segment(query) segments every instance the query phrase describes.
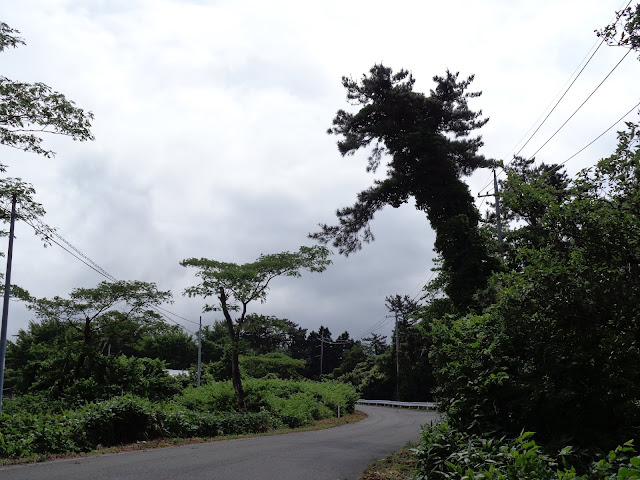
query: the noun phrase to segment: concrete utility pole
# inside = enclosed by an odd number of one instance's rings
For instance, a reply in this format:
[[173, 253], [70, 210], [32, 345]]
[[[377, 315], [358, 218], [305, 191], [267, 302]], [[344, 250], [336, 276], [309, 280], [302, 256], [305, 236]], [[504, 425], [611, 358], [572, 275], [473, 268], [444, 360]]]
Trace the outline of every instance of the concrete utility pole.
[[12, 208], [10, 222], [10, 228], [6, 270], [5, 277], [5, 285], [2, 318], [0, 341], [0, 415], [2, 412], [2, 400], [4, 388], [4, 375], [6, 350], [8, 314], [10, 294], [10, 283], [12, 259], [15, 219], [16, 217], [16, 205], [17, 199], [15, 194], [12, 199]]
[[320, 374], [322, 377], [323, 371], [323, 364], [324, 348], [324, 344], [334, 345], [347, 345], [350, 343], [343, 341], [335, 341], [325, 340], [324, 334], [324, 330], [320, 331], [322, 332], [320, 336], [321, 347], [320, 358]]
[[396, 336], [395, 334], [396, 352], [396, 376], [397, 374], [396, 381], [397, 379], [396, 386], [396, 400], [400, 400], [399, 392], [400, 378], [399, 354], [400, 346], [399, 337], [398, 314], [398, 310], [396, 309], [394, 310], [395, 318], [395, 330]]
[[323, 372], [323, 356], [324, 336], [324, 332], [322, 332], [321, 335], [320, 340], [321, 344], [320, 361], [320, 377], [322, 376]]
[[198, 341], [198, 359], [197, 380], [197, 387], [199, 387], [201, 383], [201, 345], [202, 339], [201, 341], [202, 335], [202, 317], [200, 316], [199, 324]]
[[497, 234], [499, 250], [501, 256], [504, 260], [504, 257], [502, 231], [501, 217], [500, 204], [499, 191], [496, 173], [495, 168], [493, 169], [494, 185], [494, 191], [492, 194], [488, 194], [482, 195], [478, 194], [478, 197], [483, 197], [494, 196], [495, 202], [496, 213], [497, 223]]

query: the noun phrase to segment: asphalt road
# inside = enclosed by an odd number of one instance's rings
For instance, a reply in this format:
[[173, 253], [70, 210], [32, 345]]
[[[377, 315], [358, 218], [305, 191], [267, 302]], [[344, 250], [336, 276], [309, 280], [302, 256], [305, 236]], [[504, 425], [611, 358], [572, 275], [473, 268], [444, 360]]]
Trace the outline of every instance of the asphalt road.
[[420, 426], [436, 418], [437, 414], [433, 412], [366, 406], [357, 407], [368, 414], [368, 418], [355, 424], [324, 430], [260, 437], [238, 439], [125, 453], [107, 454], [34, 464], [0, 467], [0, 480], [170, 480], [179, 479], [210, 480], [355, 480], [370, 462], [404, 446], [406, 442], [419, 440]]

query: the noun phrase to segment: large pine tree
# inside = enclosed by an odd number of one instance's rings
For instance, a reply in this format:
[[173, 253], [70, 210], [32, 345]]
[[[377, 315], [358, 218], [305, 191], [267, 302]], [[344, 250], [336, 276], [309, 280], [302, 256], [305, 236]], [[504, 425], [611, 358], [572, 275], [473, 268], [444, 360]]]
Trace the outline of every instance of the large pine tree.
[[460, 179], [481, 167], [487, 167], [492, 163], [477, 152], [483, 144], [480, 136], [470, 137], [471, 133], [485, 124], [488, 119], [481, 119], [482, 112], [473, 112], [468, 105], [468, 99], [481, 95], [466, 91], [474, 77], [459, 81], [458, 75], [447, 71], [444, 77], [435, 76], [436, 88], [427, 95], [413, 90], [415, 80], [407, 70], [396, 72], [382, 65], [376, 65], [359, 82], [343, 76], [348, 102], [361, 107], [355, 114], [339, 110], [328, 133], [342, 136], [337, 145], [342, 156], [351, 155], [361, 148], [371, 147], [367, 170], [375, 172], [384, 157], [388, 158], [386, 179], [375, 181], [372, 187], [359, 193], [355, 205], [337, 211], [339, 224], [335, 226], [321, 224], [321, 231], [309, 236], [325, 244], [331, 242], [343, 254], [347, 255], [361, 248], [363, 242], [374, 240], [369, 224], [375, 213], [386, 205], [398, 207], [413, 197], [417, 209], [424, 211], [436, 233], [435, 249], [442, 257], [442, 272], [447, 280], [445, 291], [458, 309], [465, 310], [474, 304], [473, 295], [477, 290], [485, 287], [488, 276], [497, 266], [497, 260], [489, 254], [478, 229], [480, 216], [467, 185]]

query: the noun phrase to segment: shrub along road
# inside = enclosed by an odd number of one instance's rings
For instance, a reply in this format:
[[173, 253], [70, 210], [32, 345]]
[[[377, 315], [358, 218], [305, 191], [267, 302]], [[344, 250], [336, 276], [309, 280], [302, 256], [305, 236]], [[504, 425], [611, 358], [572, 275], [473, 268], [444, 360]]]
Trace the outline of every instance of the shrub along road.
[[331, 480], [356, 479], [373, 459], [380, 458], [401, 447], [408, 441], [418, 441], [420, 433], [420, 426], [436, 418], [438, 414], [431, 412], [364, 406], [358, 406], [370, 416], [361, 422], [331, 429], [261, 437], [245, 438], [126, 453], [108, 454], [16, 466], [0, 467], [0, 477], [4, 480], [103, 480], [165, 480], [180, 478], [231, 480], [239, 479], [284, 480], [292, 479]]

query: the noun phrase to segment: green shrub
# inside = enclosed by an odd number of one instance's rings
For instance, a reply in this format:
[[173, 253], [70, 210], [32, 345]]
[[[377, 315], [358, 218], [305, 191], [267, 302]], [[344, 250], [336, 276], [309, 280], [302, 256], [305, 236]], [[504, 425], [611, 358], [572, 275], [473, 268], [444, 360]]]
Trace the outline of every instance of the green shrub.
[[130, 395], [126, 395], [109, 400], [89, 404], [74, 412], [76, 432], [77, 437], [82, 439], [85, 447], [92, 449], [99, 445], [108, 446], [160, 437], [162, 417], [161, 406], [143, 398]]
[[18, 414], [8, 414], [4, 412], [0, 418], [0, 458], [13, 457], [32, 456], [36, 454], [76, 452], [82, 449], [81, 445], [77, 442], [77, 438], [74, 434], [73, 419], [68, 413], [62, 414], [32, 414], [24, 411]]
[[294, 359], [283, 353], [279, 352], [273, 352], [261, 355], [245, 356], [240, 356], [239, 360], [241, 371], [244, 376], [256, 378], [263, 378], [272, 375], [284, 379], [296, 379], [301, 377], [301, 372], [306, 368], [306, 361], [301, 359]]
[[258, 412], [251, 412], [238, 414], [234, 413], [200, 412], [196, 412], [177, 405], [167, 407], [164, 413], [163, 426], [163, 435], [170, 437], [210, 437], [249, 433], [260, 433], [282, 427], [282, 423], [266, 411]]
[[236, 402], [234, 390], [230, 380], [225, 382], [214, 382], [198, 387], [191, 387], [186, 389], [180, 394], [175, 396], [173, 401], [193, 411], [228, 412], [233, 412], [236, 407]]
[[518, 480], [522, 479], [541, 480], [615, 480], [640, 479], [640, 456], [635, 455], [632, 440], [610, 452], [604, 457], [585, 462], [584, 454], [581, 458], [574, 454], [571, 447], [563, 447], [555, 457], [545, 453], [533, 439], [533, 432], [523, 432], [514, 439], [478, 436], [458, 431], [444, 423], [437, 423], [424, 428], [422, 435], [422, 441], [415, 451], [418, 463], [418, 471], [414, 480], [464, 480], [472, 479], [501, 480]]
[[[231, 382], [217, 382], [198, 388], [189, 388], [169, 402], [161, 403], [129, 394], [86, 404], [73, 410], [63, 410], [59, 401], [53, 402], [50, 409], [43, 395], [33, 395], [7, 401], [7, 408], [0, 417], [0, 457], [19, 457], [39, 454], [88, 451], [101, 447], [156, 438], [161, 436], [178, 437], [208, 437], [249, 433], [258, 433], [285, 426], [294, 427], [310, 424], [313, 420], [334, 416], [339, 403], [345, 413], [352, 411], [357, 396], [353, 387], [335, 382], [322, 382], [248, 379], [245, 385], [248, 400], [249, 412], [236, 412], [234, 391]], [[28, 405], [33, 401], [33, 409]]]

